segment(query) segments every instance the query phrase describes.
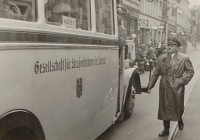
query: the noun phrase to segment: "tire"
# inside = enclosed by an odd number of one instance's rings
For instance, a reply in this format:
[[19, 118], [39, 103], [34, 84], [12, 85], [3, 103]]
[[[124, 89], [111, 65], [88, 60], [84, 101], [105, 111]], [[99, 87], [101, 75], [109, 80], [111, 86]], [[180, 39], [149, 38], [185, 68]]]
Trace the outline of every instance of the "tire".
[[20, 128], [16, 128], [12, 130], [4, 136], [1, 140], [37, 140], [36, 134], [34, 132], [28, 128], [22, 127], [18, 127]]
[[127, 95], [125, 104], [124, 109], [124, 119], [126, 119], [130, 118], [131, 114], [132, 116], [134, 106], [135, 104], [135, 98], [136, 90], [135, 83], [133, 80], [133, 82], [129, 84], [129, 86]]
[[37, 117], [33, 114], [32, 113], [25, 110], [15, 110], [4, 114], [4, 115], [0, 120], [0, 140], [45, 140], [45, 137], [44, 132], [40, 123]]

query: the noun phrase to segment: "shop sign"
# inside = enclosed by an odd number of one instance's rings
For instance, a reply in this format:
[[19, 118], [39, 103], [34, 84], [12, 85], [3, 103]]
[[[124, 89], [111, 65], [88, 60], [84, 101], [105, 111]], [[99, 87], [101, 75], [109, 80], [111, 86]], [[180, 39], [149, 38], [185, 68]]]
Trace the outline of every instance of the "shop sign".
[[152, 26], [151, 29], [156, 30], [163, 30], [164, 28], [164, 26], [163, 26], [157, 25], [159, 26]]
[[151, 26], [151, 29], [156, 30], [157, 30], [157, 26]]
[[147, 26], [147, 28], [149, 24], [149, 20], [143, 19], [139, 19], [139, 26]]
[[158, 31], [159, 30], [163, 30], [164, 28], [164, 26], [157, 26]]
[[133, 17], [137, 17], [138, 18], [139, 17], [139, 13], [135, 11], [131, 10], [128, 10], [129, 15]]
[[139, 4], [139, 1], [137, 0], [126, 0], [132, 3]]

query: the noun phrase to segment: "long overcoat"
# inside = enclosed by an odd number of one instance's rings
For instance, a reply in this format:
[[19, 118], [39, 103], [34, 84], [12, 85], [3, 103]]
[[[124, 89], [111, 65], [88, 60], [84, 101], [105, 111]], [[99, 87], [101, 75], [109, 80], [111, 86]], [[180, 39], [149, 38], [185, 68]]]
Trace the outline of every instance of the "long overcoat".
[[149, 88], [153, 88], [159, 76], [161, 76], [159, 90], [159, 101], [158, 118], [159, 120], [178, 121], [181, 119], [184, 109], [184, 99], [185, 85], [187, 85], [192, 78], [194, 74], [194, 70], [191, 62], [189, 58], [185, 55], [177, 52], [172, 59], [169, 58], [169, 54], [165, 54], [161, 55], [158, 59], [158, 63], [155, 69], [151, 79], [149, 83]]

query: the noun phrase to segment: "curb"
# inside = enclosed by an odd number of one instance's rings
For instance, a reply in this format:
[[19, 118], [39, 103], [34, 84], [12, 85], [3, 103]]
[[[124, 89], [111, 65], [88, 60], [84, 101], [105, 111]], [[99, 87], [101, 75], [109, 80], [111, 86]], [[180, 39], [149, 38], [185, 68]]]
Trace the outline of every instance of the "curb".
[[[197, 82], [198, 84], [199, 79], [198, 78], [200, 75], [200, 71], [197, 75], [197, 77], [196, 77], [194, 86], [192, 87], [189, 93], [190, 93], [186, 100], [186, 102], [184, 104], [184, 108], [183, 119], [186, 112], [188, 106], [192, 96], [194, 92], [194, 87], [195, 89]], [[168, 138], [168, 140], [175, 140], [176, 135], [178, 131], [178, 122], [175, 122], [175, 123], [172, 128], [172, 129]]]

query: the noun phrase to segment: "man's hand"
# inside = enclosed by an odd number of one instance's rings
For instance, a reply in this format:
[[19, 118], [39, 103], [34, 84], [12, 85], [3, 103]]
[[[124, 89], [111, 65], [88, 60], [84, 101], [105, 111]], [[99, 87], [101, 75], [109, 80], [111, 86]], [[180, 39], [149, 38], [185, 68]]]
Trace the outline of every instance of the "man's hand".
[[148, 85], [149, 86], [147, 86], [150, 91], [153, 87], [149, 84], [151, 83], [148, 83]]
[[152, 87], [151, 88], [149, 83], [147, 87], [148, 88], [148, 92], [150, 95], [151, 91]]

